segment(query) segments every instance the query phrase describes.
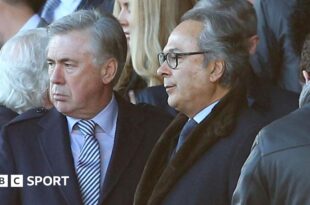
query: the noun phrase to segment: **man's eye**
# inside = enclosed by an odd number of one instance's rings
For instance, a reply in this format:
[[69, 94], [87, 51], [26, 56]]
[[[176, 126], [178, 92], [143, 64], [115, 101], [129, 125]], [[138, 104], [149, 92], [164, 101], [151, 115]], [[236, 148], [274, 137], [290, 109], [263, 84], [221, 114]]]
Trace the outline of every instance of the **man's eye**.
[[124, 3], [124, 7], [126, 8], [129, 13], [130, 13], [130, 7], [129, 2], [125, 2], [127, 3]]
[[169, 59], [173, 60], [177, 58], [177, 55], [174, 53], [169, 53], [168, 56]]
[[49, 68], [50, 67], [54, 67], [55, 63], [54, 65], [54, 62], [47, 61], [49, 62], [47, 62]]

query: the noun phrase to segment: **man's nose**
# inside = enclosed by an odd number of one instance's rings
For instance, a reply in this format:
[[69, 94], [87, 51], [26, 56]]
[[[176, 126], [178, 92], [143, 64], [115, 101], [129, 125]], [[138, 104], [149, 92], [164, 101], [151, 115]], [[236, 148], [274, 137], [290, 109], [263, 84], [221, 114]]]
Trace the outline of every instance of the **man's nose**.
[[164, 77], [167, 76], [171, 75], [171, 70], [172, 70], [168, 65], [166, 61], [164, 62], [163, 62], [157, 70], [157, 75]]
[[61, 66], [56, 64], [54, 68], [50, 71], [50, 79], [51, 83], [56, 84], [64, 84], [65, 80], [63, 70]]

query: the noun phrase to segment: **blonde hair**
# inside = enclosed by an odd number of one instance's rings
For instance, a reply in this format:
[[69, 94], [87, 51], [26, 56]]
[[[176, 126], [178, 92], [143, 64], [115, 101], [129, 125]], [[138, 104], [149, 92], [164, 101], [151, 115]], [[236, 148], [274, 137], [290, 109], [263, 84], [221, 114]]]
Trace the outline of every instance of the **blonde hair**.
[[[163, 48], [166, 43], [171, 32], [178, 24], [182, 15], [188, 10], [192, 8], [196, 2], [196, 0], [130, 0], [130, 6], [133, 23], [130, 25], [131, 29], [130, 40], [130, 52], [133, 68], [137, 74], [144, 78], [147, 82], [148, 86], [161, 85], [163, 80], [156, 74], [159, 65], [157, 58], [157, 54], [162, 51]], [[114, 15], [118, 15], [120, 8], [116, 0], [115, 2], [114, 11]]]

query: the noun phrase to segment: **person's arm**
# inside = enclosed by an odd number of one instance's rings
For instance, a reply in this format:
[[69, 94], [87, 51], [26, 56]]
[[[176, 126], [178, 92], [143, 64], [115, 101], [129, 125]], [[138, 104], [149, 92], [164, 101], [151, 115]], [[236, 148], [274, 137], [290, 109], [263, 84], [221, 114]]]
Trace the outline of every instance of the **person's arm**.
[[243, 166], [239, 180], [236, 188], [233, 195], [232, 201], [232, 205], [257, 205], [270, 204], [268, 195], [266, 187], [266, 183], [263, 172], [264, 169], [261, 166], [261, 155], [258, 144], [255, 142], [254, 146], [248, 158]]

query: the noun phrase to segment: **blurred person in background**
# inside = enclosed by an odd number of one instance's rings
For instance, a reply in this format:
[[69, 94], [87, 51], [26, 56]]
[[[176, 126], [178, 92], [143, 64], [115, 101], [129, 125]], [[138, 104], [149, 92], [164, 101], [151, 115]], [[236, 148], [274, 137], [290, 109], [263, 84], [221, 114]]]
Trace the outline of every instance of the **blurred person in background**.
[[0, 0], [0, 47], [11, 37], [20, 31], [21, 31], [38, 27], [42, 27], [48, 25], [43, 19], [39, 17], [38, 13], [40, 9], [43, 5], [45, 1], [43, 0]]
[[1, 86], [0, 95], [0, 126], [6, 123], [16, 116], [32, 108], [39, 107], [44, 107], [49, 108], [51, 105], [48, 95], [49, 80], [48, 73], [48, 67], [46, 61], [46, 50], [48, 39], [47, 30], [44, 28], [39, 28], [21, 32], [6, 42], [0, 51], [0, 88]]
[[180, 17], [188, 10], [192, 8], [196, 2], [196, 0], [116, 0], [114, 7], [114, 14], [119, 20], [126, 35], [129, 46], [129, 54], [127, 60], [127, 64], [115, 89], [124, 95], [129, 97], [131, 102], [136, 103], [149, 103], [163, 108], [172, 115], [176, 114], [175, 110], [168, 106], [167, 101], [167, 95], [163, 86], [163, 80], [161, 76], [157, 76], [156, 71], [159, 66], [157, 59], [157, 55], [163, 48], [168, 39], [168, 36], [180, 21]]
[[46, 2], [42, 8], [40, 12], [40, 16], [47, 22], [50, 23], [62, 17], [72, 13], [72, 12], [83, 9], [95, 9], [101, 12], [107, 12], [112, 13], [114, 4], [114, 0], [46, 0]]
[[290, 17], [294, 12], [296, 0], [287, 0], [283, 1], [279, 0], [254, 0], [253, 2], [257, 17], [257, 34], [260, 40], [258, 44], [255, 54], [251, 56], [252, 65], [256, 74], [267, 82], [284, 89], [298, 93], [301, 91], [301, 85], [299, 79], [299, 71], [298, 67], [300, 59], [294, 48], [290, 37], [292, 34], [292, 29], [290, 25]]

